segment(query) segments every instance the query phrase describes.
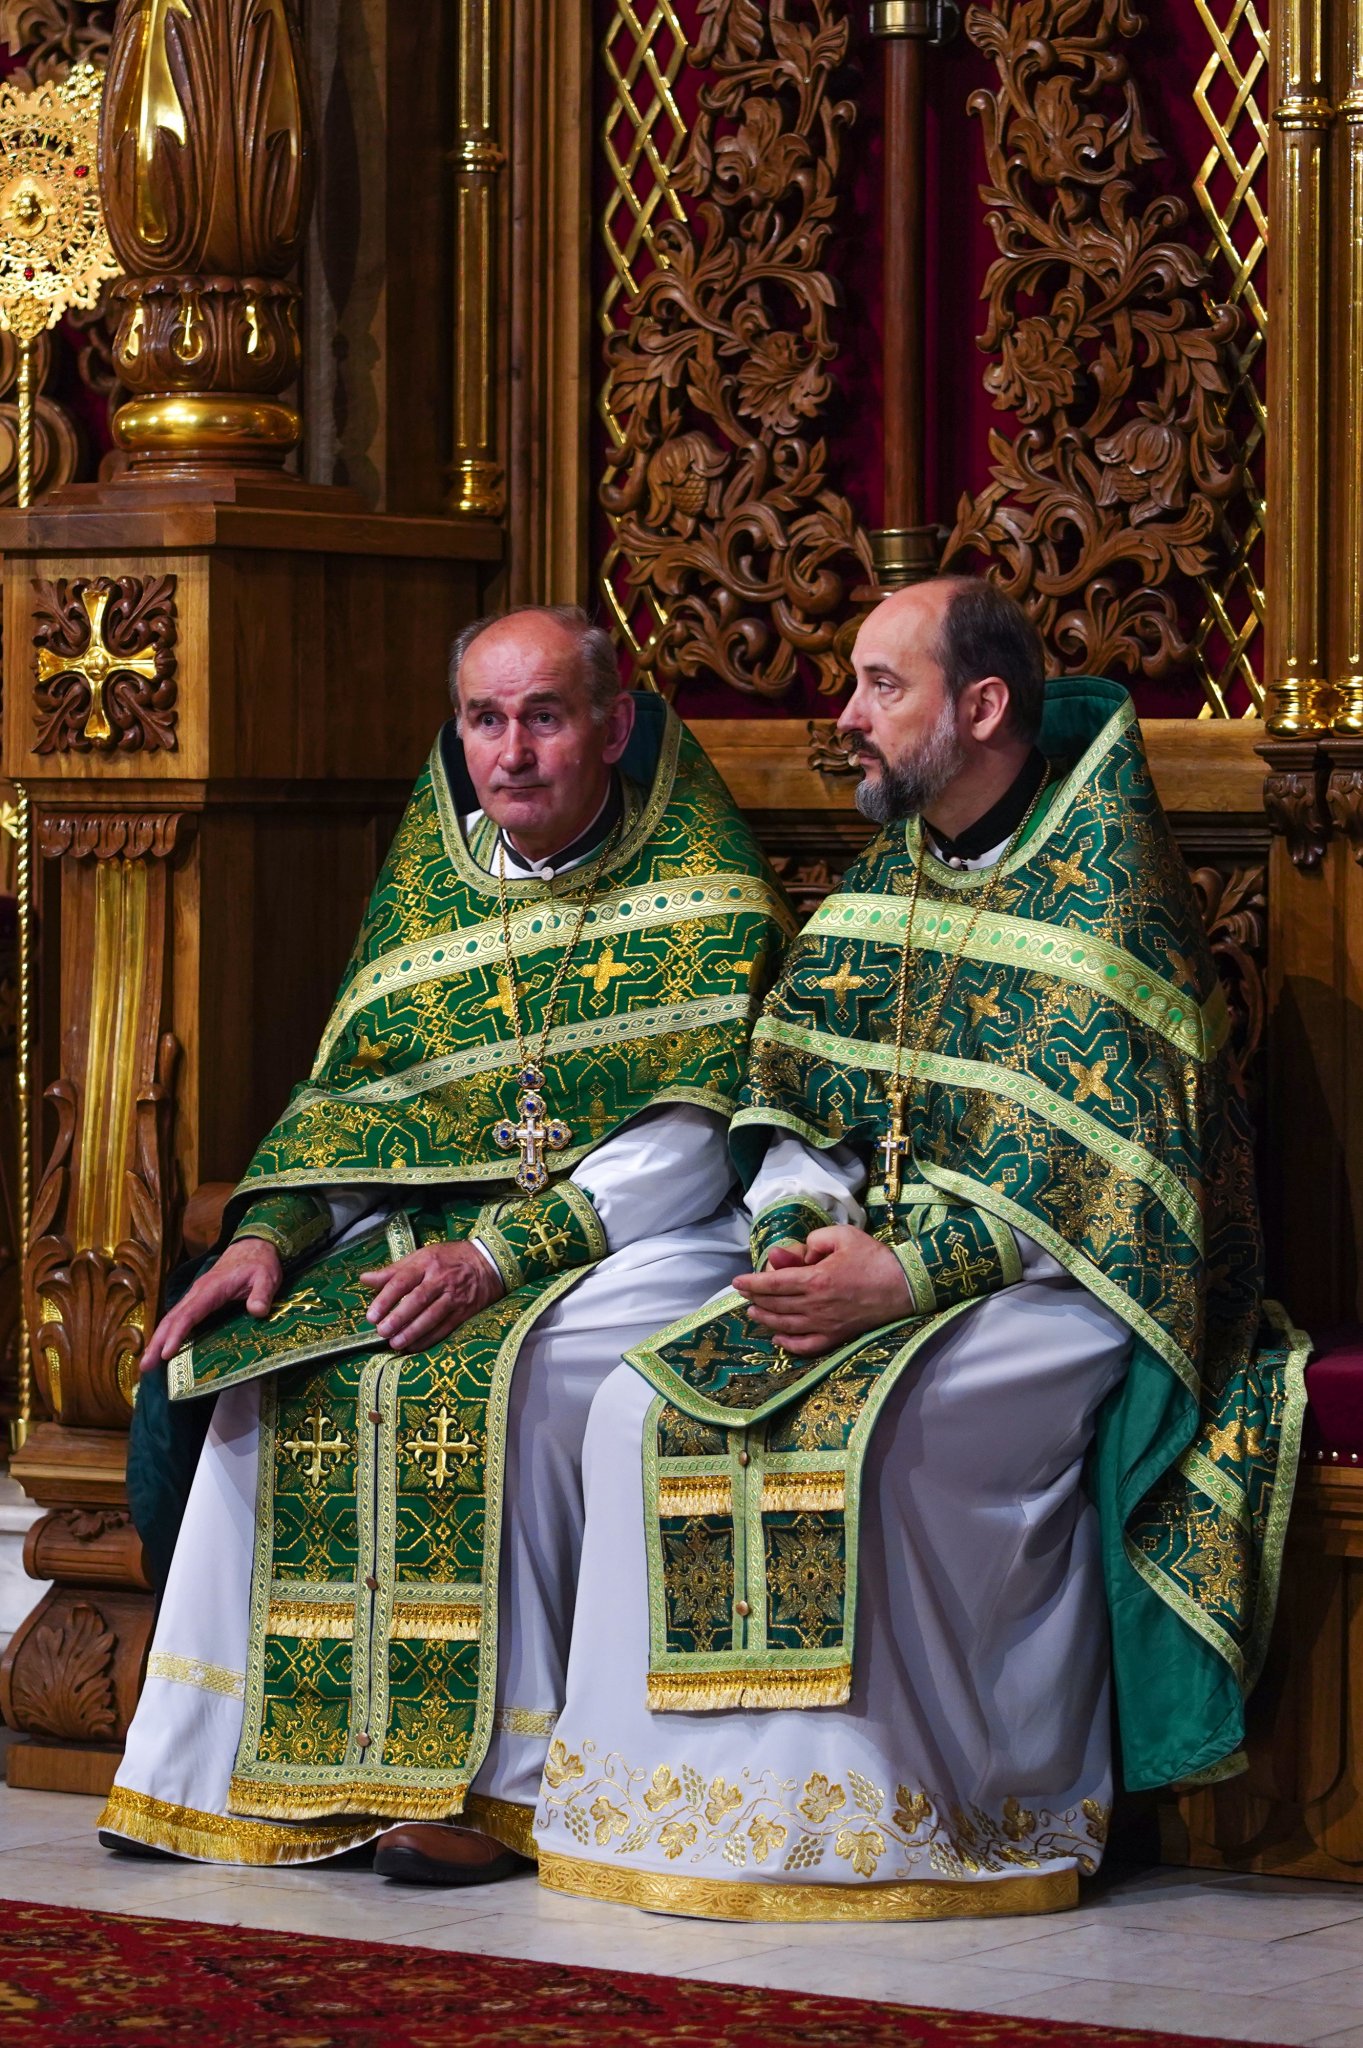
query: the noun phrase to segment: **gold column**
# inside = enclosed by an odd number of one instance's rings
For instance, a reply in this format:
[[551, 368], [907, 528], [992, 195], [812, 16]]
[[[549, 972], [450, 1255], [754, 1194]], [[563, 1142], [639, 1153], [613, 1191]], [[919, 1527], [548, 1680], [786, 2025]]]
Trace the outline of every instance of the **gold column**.
[[1270, 593], [1267, 639], [1267, 726], [1271, 733], [1285, 737], [1305, 736], [1327, 728], [1329, 695], [1324, 663], [1321, 570], [1324, 390], [1322, 372], [1323, 150], [1334, 113], [1324, 86], [1323, 0], [1287, 0], [1273, 22], [1273, 124], [1270, 152], [1270, 206], [1274, 259], [1271, 265], [1268, 370], [1268, 411], [1272, 426], [1268, 449], [1267, 589]]
[[1363, 0], [1348, 0], [1345, 28], [1348, 90], [1338, 109], [1344, 141], [1335, 274], [1341, 285], [1338, 472], [1334, 497], [1340, 538], [1331, 555], [1337, 570], [1341, 615], [1332, 641], [1333, 665], [1332, 729], [1337, 734], [1363, 737]]
[[450, 511], [500, 518], [505, 501], [495, 402], [496, 352], [493, 323], [500, 182], [507, 158], [497, 139], [497, 78], [494, 0], [459, 0], [457, 102], [458, 138], [454, 151], [456, 227], [453, 485], [447, 501]]

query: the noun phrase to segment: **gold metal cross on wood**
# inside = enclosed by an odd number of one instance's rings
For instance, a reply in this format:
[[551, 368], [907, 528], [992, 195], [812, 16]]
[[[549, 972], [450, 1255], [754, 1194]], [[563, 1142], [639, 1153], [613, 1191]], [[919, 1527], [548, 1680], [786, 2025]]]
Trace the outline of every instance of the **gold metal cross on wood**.
[[340, 1436], [326, 1438], [323, 1433], [328, 1421], [319, 1407], [303, 1418], [312, 1431], [309, 1437], [296, 1437], [282, 1441], [281, 1447], [295, 1464], [302, 1465], [305, 1458], [304, 1475], [310, 1485], [315, 1485], [329, 1468], [326, 1460], [343, 1458], [349, 1447], [346, 1439]]
[[104, 617], [112, 592], [89, 585], [79, 594], [89, 625], [88, 645], [80, 655], [60, 655], [45, 647], [38, 648], [38, 682], [46, 683], [59, 674], [77, 674], [88, 684], [91, 702], [83, 730], [84, 737], [96, 744], [107, 743], [113, 736], [105, 706], [104, 692], [107, 682], [114, 673], [128, 672], [153, 681], [156, 676], [156, 652], [153, 647], [140, 654], [120, 654], [109, 649], [104, 637]]
[[481, 1445], [460, 1425], [457, 1437], [451, 1431], [458, 1422], [444, 1403], [429, 1420], [435, 1434], [430, 1437], [415, 1435], [406, 1440], [405, 1450], [423, 1471], [423, 1458], [432, 1458], [431, 1475], [436, 1488], [443, 1487], [454, 1464], [463, 1467], [479, 1455]]

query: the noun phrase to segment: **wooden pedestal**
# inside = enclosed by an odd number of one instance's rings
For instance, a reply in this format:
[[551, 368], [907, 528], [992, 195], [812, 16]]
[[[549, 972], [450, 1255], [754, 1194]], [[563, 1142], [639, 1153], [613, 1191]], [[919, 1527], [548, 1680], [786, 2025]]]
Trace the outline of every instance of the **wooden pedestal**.
[[310, 1060], [374, 876], [412, 781], [448, 709], [445, 674], [450, 637], [482, 608], [484, 584], [500, 555], [500, 532], [484, 523], [360, 516], [345, 493], [249, 488], [179, 500], [162, 487], [117, 486], [0, 519], [6, 661], [4, 773], [29, 796], [36, 1015], [29, 1145], [35, 1195], [23, 1284], [41, 1418], [11, 1468], [47, 1514], [28, 1537], [26, 1568], [54, 1584], [14, 1637], [0, 1666], [0, 1713], [30, 1741], [9, 1748], [9, 1782], [90, 1791], [108, 1781], [135, 1702], [151, 1628], [151, 1600], [124, 1494], [124, 1455], [140, 1350], [178, 1246], [184, 1199], [205, 1181], [234, 1181]]

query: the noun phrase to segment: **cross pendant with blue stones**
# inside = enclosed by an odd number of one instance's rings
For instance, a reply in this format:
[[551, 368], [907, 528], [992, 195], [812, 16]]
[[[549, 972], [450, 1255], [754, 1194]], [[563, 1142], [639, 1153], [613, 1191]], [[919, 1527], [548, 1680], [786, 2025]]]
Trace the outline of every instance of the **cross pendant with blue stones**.
[[510, 1151], [519, 1147], [520, 1157], [515, 1174], [516, 1185], [527, 1194], [538, 1193], [549, 1181], [549, 1172], [544, 1159], [545, 1150], [562, 1151], [569, 1145], [572, 1135], [570, 1127], [560, 1119], [546, 1116], [543, 1094], [544, 1076], [535, 1065], [528, 1065], [517, 1075], [519, 1124], [504, 1119], [494, 1127], [494, 1142], [503, 1150]]

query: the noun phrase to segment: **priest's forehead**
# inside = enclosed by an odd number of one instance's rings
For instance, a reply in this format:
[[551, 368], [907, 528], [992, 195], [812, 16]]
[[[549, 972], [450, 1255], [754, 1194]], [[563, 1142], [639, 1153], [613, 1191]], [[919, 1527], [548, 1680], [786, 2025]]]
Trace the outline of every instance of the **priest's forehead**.
[[480, 633], [463, 655], [459, 676], [460, 706], [466, 712], [489, 703], [505, 704], [512, 700], [530, 709], [542, 702], [573, 703], [586, 691], [581, 636], [551, 616], [527, 611], [501, 620]]
[[869, 614], [857, 634], [853, 656], [858, 673], [883, 673], [904, 677], [927, 666], [941, 671], [940, 645], [942, 630], [951, 600], [965, 585], [966, 579], [942, 576], [892, 593]]

